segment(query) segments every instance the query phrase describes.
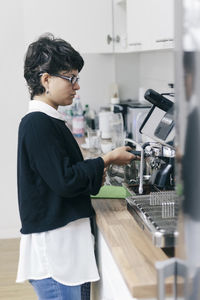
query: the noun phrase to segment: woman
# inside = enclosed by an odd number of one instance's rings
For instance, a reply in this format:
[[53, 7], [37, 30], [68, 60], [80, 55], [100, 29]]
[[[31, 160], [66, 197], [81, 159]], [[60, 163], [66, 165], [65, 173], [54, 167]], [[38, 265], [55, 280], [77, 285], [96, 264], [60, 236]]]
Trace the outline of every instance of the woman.
[[59, 105], [70, 105], [79, 87], [78, 80], [78, 75], [84, 64], [82, 57], [65, 40], [55, 39], [51, 34], [41, 37], [29, 46], [25, 59], [24, 74], [31, 96], [28, 113], [22, 119], [19, 127], [18, 150], [18, 189], [19, 209], [22, 226], [17, 282], [28, 280], [34, 288], [40, 300], [60, 300], [64, 299], [73, 300], [81, 300], [81, 288], [85, 283], [100, 280], [94, 256], [93, 237], [91, 233], [90, 220], [94, 213], [91, 203], [90, 194], [97, 194], [103, 182], [105, 168], [111, 164], [123, 165], [128, 163], [136, 157], [128, 151], [130, 147], [120, 147], [99, 158], [84, 160], [77, 143], [57, 109]]

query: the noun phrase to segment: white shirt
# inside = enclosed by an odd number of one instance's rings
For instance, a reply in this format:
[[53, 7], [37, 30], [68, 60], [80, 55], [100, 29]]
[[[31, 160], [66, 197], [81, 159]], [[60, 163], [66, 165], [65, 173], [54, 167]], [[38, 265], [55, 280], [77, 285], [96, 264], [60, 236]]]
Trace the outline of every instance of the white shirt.
[[[19, 260], [17, 276], [16, 282], [23, 282], [29, 279], [42, 279], [50, 277], [63, 284], [68, 285], [78, 285], [86, 282], [90, 282], [99, 280], [99, 275], [94, 254], [94, 238], [91, 232], [90, 222], [89, 218], [83, 218], [72, 222], [60, 228], [40, 233], [24, 234], [21, 235]], [[29, 106], [29, 113], [35, 111], [41, 111], [52, 117], [63, 120], [65, 119], [58, 111], [49, 105], [39, 100], [31, 100]]]

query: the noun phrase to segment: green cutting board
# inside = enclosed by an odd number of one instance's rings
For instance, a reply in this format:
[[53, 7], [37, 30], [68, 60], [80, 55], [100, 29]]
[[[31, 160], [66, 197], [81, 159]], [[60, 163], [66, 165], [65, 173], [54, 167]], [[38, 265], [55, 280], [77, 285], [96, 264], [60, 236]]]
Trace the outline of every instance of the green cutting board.
[[93, 198], [123, 198], [123, 199], [131, 195], [129, 193], [124, 187], [120, 186], [105, 185], [103, 186], [102, 186], [98, 194], [94, 196], [95, 195], [90, 196]]

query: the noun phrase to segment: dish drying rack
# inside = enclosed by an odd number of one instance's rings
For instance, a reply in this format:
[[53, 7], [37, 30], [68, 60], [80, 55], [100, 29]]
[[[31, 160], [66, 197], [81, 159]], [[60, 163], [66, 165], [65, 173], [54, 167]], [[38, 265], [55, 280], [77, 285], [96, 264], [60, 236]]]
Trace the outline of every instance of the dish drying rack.
[[139, 225], [152, 240], [153, 244], [157, 247], [163, 248], [174, 247], [177, 243], [178, 231], [177, 233], [178, 210], [178, 198], [175, 191], [161, 191], [159, 192], [151, 192], [147, 195], [133, 195], [126, 198], [127, 204], [127, 208], [131, 214], [132, 214]]

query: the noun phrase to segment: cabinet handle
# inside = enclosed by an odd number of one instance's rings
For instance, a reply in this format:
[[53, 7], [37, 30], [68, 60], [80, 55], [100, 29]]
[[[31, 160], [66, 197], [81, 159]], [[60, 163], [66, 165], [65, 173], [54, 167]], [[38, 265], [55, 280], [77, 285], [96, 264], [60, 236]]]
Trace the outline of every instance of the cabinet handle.
[[167, 39], [159, 39], [161, 40], [156, 40], [156, 43], [167, 42], [169, 40]]
[[120, 36], [118, 34], [114, 40], [116, 43], [120, 43]]
[[120, 43], [120, 36], [118, 35], [114, 38], [112, 38], [108, 33], [107, 38], [107, 44], [110, 44], [112, 42]]
[[143, 44], [141, 42], [138, 42], [134, 43], [129, 43], [129, 46], [141, 46]]
[[162, 39], [156, 40], [156, 43], [166, 42], [173, 41], [175, 40], [172, 38], [169, 39]]
[[113, 39], [108, 33], [107, 38], [107, 44], [110, 44], [113, 40]]

